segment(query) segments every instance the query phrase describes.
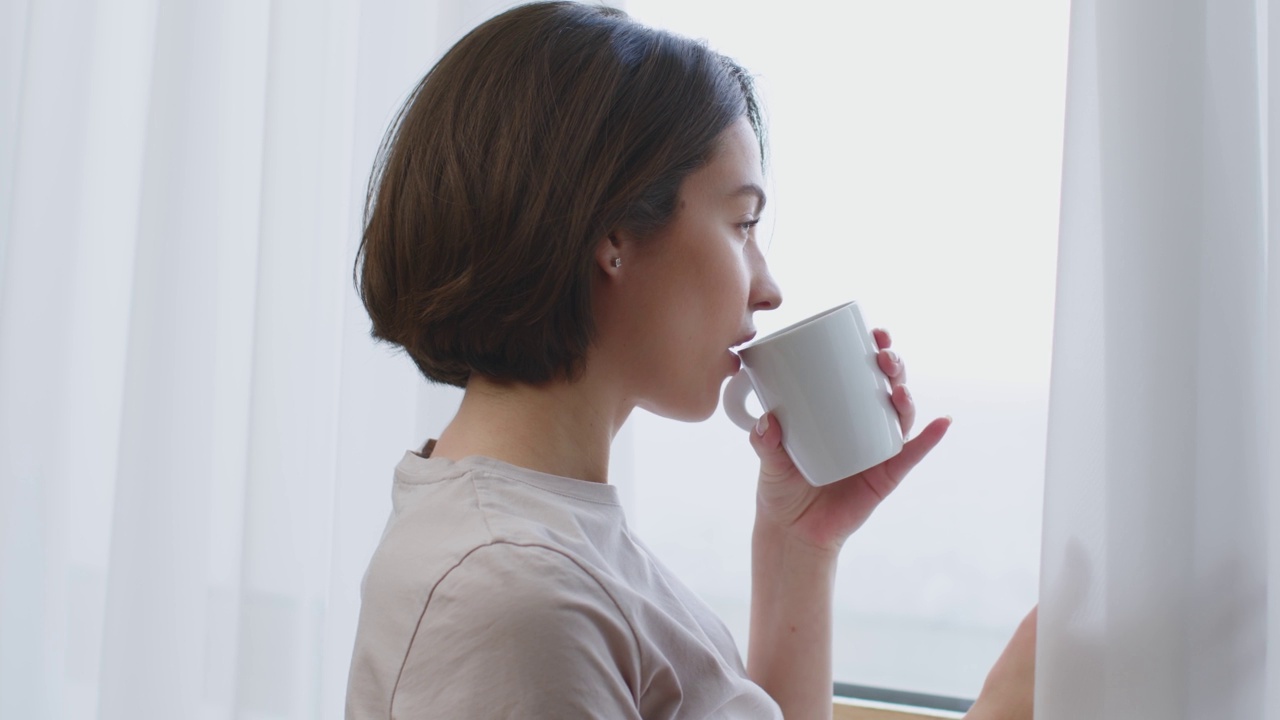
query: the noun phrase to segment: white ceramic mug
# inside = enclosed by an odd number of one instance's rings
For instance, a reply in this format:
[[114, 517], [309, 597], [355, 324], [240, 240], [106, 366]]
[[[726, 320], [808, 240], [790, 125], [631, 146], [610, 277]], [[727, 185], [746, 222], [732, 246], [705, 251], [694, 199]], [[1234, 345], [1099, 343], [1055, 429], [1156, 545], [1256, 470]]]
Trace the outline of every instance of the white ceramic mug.
[[746, 397], [753, 389], [765, 410], [774, 414], [783, 429], [783, 445], [805, 479], [813, 486], [825, 485], [866, 470], [898, 454], [904, 443], [897, 411], [892, 405], [889, 381], [877, 364], [878, 347], [856, 303], [850, 302], [828, 310], [751, 343], [738, 350], [744, 368], [727, 383], [723, 397], [726, 414], [741, 429], [752, 431], [757, 421], [745, 408]]

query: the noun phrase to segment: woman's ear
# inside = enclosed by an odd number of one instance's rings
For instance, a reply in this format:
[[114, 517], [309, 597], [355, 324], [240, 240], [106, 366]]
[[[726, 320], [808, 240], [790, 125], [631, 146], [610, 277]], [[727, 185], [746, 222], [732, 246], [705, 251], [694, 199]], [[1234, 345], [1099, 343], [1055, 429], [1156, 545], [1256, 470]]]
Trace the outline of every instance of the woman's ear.
[[624, 259], [627, 249], [631, 247], [631, 243], [625, 241], [625, 234], [621, 231], [612, 231], [598, 242], [594, 253], [596, 265], [606, 274], [612, 276], [617, 276], [623, 267]]

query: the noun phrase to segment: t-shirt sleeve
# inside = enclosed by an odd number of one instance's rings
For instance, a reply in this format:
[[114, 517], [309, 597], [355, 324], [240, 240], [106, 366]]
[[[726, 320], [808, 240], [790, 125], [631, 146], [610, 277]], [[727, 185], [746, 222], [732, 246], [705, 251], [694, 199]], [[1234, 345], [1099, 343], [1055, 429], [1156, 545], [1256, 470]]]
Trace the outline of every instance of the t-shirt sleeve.
[[392, 718], [639, 718], [636, 693], [640, 672], [637, 641], [614, 600], [590, 574], [563, 553], [541, 546], [496, 543], [477, 548], [445, 575], [433, 590], [409, 650], [392, 701]]

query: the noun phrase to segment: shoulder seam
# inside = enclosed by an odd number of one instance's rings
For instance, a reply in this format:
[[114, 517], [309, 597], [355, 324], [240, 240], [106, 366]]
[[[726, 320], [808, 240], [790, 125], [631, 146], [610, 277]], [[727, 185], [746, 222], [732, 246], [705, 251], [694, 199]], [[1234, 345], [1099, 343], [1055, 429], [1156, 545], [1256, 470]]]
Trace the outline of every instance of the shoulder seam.
[[482, 549], [503, 545], [511, 547], [545, 550], [561, 557], [571, 563], [594, 582], [600, 590], [611, 602], [629, 631], [638, 657], [644, 662], [642, 648], [637, 631], [618, 601], [592, 572], [574, 558], [556, 548], [537, 543], [520, 543], [502, 540], [497, 540], [474, 547], [465, 554], [438, 579], [429, 592], [407, 647], [394, 683], [393, 682], [388, 710], [390, 719], [394, 716], [394, 705], [398, 687], [426, 613], [436, 589], [455, 570], [474, 554]]

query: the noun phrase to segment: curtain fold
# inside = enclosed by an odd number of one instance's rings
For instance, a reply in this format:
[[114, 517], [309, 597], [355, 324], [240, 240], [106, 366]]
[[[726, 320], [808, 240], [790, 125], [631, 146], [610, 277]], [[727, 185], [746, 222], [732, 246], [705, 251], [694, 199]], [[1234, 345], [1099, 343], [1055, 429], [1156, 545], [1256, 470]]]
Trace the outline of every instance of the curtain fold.
[[452, 415], [457, 393], [425, 388], [408, 359], [368, 340], [369, 323], [354, 291], [351, 274], [369, 171], [379, 142], [396, 109], [448, 41], [504, 2], [363, 3], [358, 0], [106, 3], [89, 0], [50, 0], [3, 5], [0, 60], [0, 261], [0, 718], [341, 718], [361, 577], [389, 511], [391, 469], [403, 452]]
[[1268, 590], [1275, 502], [1277, 425], [1276, 270], [1267, 263], [1276, 238], [1268, 226], [1268, 167], [1262, 150], [1275, 143], [1265, 134], [1267, 33], [1259, 31], [1265, 9], [1248, 0], [1144, 0], [1113, 3], [1077, 0], [1072, 8], [1060, 245], [1046, 483], [1036, 707], [1039, 719], [1076, 718], [1275, 718], [1280, 709], [1266, 702], [1279, 680], [1274, 633]]

